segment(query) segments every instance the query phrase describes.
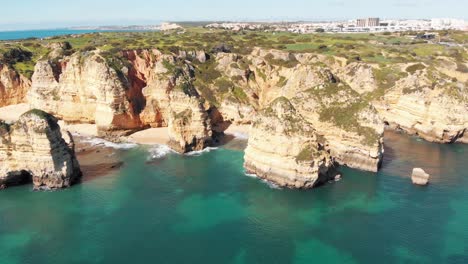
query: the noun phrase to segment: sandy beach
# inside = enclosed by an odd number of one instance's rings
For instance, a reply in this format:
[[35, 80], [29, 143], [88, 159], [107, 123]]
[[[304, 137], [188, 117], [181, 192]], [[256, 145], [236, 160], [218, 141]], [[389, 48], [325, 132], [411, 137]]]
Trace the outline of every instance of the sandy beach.
[[229, 134], [239, 138], [248, 138], [249, 134], [249, 130], [251, 125], [231, 125], [225, 132], [225, 134]]
[[[128, 141], [143, 145], [166, 144], [169, 142], [168, 130], [167, 126], [162, 128], [152, 128], [137, 132], [129, 136]], [[30, 110], [29, 104], [19, 104], [17, 105], [12, 105], [0, 108], [0, 120], [4, 120], [9, 123], [14, 122], [26, 111]], [[59, 124], [62, 130], [67, 130], [75, 134], [79, 134], [83, 136], [88, 136], [97, 137], [97, 126], [94, 124], [67, 124], [63, 121], [59, 121]], [[232, 125], [224, 132], [227, 134], [239, 138], [243, 138], [247, 139], [248, 137], [250, 125]]]
[[62, 130], [70, 131], [73, 134], [79, 134], [83, 136], [86, 136], [97, 137], [97, 126], [94, 124], [67, 124], [63, 121], [62, 120], [58, 122]]
[[30, 110], [30, 106], [28, 104], [24, 103], [22, 104], [12, 105], [0, 108], [0, 120], [4, 120], [8, 123], [14, 122], [19, 119], [21, 115], [29, 110]]
[[166, 145], [169, 141], [168, 130], [167, 126], [162, 128], [152, 128], [137, 132], [129, 136], [128, 135], [128, 140], [135, 143], [140, 144], [147, 145], [162, 144]]
[[[170, 139], [168, 135], [168, 130], [167, 126], [162, 128], [152, 128], [137, 132], [129, 136], [128, 139], [129, 141], [134, 143], [146, 145], [163, 144], [167, 144]], [[250, 125], [231, 125], [225, 132], [225, 133], [233, 136], [239, 138], [248, 138], [248, 136]]]

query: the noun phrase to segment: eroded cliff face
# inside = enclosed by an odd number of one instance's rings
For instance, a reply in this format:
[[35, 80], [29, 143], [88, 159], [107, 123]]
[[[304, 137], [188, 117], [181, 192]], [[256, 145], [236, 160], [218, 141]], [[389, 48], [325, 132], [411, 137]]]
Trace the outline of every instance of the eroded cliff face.
[[148, 82], [148, 86], [143, 89], [147, 104], [145, 109], [141, 115], [141, 119], [153, 127], [168, 126], [171, 147], [182, 153], [201, 150], [212, 144], [216, 136], [224, 131], [225, 127], [221, 125], [224, 122], [222, 116], [220, 116], [215, 106], [211, 104], [204, 98], [200, 94], [195, 84], [195, 76], [194, 67], [180, 58], [166, 55], [161, 57], [155, 65], [154, 71], [152, 77]]
[[32, 86], [28, 94], [27, 98], [32, 107], [45, 110], [68, 122], [77, 122], [96, 123], [100, 131], [135, 129], [140, 128], [142, 124], [139, 118], [139, 112], [143, 107], [140, 103], [138, 93], [133, 91], [129, 81], [123, 72], [124, 68], [113, 69], [106, 60], [96, 52], [76, 53], [57, 62], [45, 60], [37, 63], [32, 79]]
[[[263, 109], [279, 97], [286, 97], [295, 108], [298, 115], [312, 125], [318, 135], [324, 138], [324, 143], [332, 156], [338, 163], [354, 168], [371, 171], [377, 171], [380, 165], [383, 153], [383, 146], [382, 141], [384, 126], [375, 109], [367, 98], [354, 90], [343, 80], [335, 74], [335, 68], [340, 68], [341, 62], [332, 60], [323, 56], [308, 54], [302, 54], [298, 56], [284, 52], [280, 52], [273, 50], [255, 50], [252, 54], [244, 59], [250, 62], [250, 69], [255, 75], [255, 81], [251, 81], [254, 95], [258, 95], [258, 108]], [[255, 144], [255, 138], [251, 138], [248, 144]]]
[[[220, 52], [208, 54], [203, 51], [182, 51], [172, 54], [164, 54], [157, 50], [123, 51], [115, 58], [98, 51], [63, 56], [63, 52], [57, 52], [59, 58], [38, 62], [28, 98], [33, 106], [45, 109], [68, 121], [79, 122], [96, 122], [101, 131], [136, 129], [147, 127], [169, 127], [171, 145], [180, 152], [199, 150], [211, 144], [231, 124], [249, 124], [259, 119], [277, 98], [286, 98], [294, 109], [293, 114], [314, 128], [315, 135], [323, 140], [322, 144], [333, 160], [340, 164], [369, 171], [378, 171], [384, 150], [382, 138], [385, 122], [391, 126], [436, 142], [468, 142], [466, 74], [456, 71], [456, 63], [449, 58], [438, 58], [439, 63], [434, 65], [393, 63], [387, 66], [320, 54], [294, 54], [282, 51], [257, 48], [247, 55]], [[266, 130], [257, 129], [248, 144], [254, 146], [263, 144], [260, 135]], [[257, 161], [251, 157], [250, 167], [254, 168]]]
[[5, 187], [32, 181], [35, 189], [55, 189], [68, 187], [80, 179], [81, 173], [78, 161], [76, 159], [74, 149], [74, 144], [72, 136], [68, 133], [63, 136], [57, 123], [57, 119], [51, 115], [39, 110], [31, 110], [21, 116], [19, 120], [11, 126], [5, 123], [0, 123], [0, 186]]
[[245, 168], [247, 173], [251, 173], [275, 183], [282, 187], [301, 188], [311, 188], [330, 179], [335, 176], [334, 165], [334, 160], [328, 151], [325, 150], [325, 143], [310, 124], [299, 114], [289, 100], [284, 97], [279, 97], [272, 102], [269, 107], [260, 112], [258, 116], [254, 119], [250, 134], [248, 147], [245, 151]]
[[468, 117], [468, 89], [466, 83], [460, 82], [455, 78], [451, 78], [439, 71], [426, 65], [420, 64], [413, 64], [411, 65], [399, 65], [403, 69], [417, 65], [418, 70], [397, 81], [394, 86], [386, 91], [381, 100], [375, 103], [379, 113], [383, 120], [389, 124], [391, 128], [400, 129], [410, 134], [415, 134], [426, 140], [433, 142], [444, 143], [462, 142], [467, 143]]
[[31, 85], [31, 81], [6, 65], [0, 64], [0, 107], [11, 105], [15, 104], [24, 103], [26, 95]]

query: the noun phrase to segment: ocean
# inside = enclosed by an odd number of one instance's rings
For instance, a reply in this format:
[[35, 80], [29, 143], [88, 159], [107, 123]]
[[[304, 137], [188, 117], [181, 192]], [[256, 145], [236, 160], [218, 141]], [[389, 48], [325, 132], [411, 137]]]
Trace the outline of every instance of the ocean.
[[139, 30], [85, 30], [63, 29], [48, 29], [46, 30], [35, 30], [13, 31], [0, 31], [0, 40], [18, 40], [32, 38], [42, 38], [58, 36], [73, 34], [82, 34], [100, 32], [143, 32]]
[[[111, 149], [107, 154], [124, 162], [120, 169], [88, 177], [80, 184], [65, 190], [49, 192], [33, 192], [31, 185], [12, 188], [0, 192], [0, 263], [274, 263], [468, 263], [468, 145], [442, 145], [430, 143], [409, 136], [387, 131], [385, 138], [385, 159], [380, 173], [369, 173], [342, 167], [343, 179], [309, 191], [282, 189], [253, 177], [246, 176], [242, 168], [244, 140], [235, 140], [222, 147], [184, 156], [173, 153], [163, 146], [148, 147], [128, 145]], [[432, 175], [431, 184], [426, 187], [413, 186], [409, 175], [413, 167], [421, 167]]]

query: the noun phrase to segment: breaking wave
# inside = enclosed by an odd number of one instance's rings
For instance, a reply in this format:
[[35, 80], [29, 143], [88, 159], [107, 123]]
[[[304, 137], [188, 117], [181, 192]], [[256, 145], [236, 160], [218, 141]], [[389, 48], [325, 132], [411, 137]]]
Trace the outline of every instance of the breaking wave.
[[262, 182], [269, 186], [271, 189], [282, 190], [282, 188], [278, 185], [272, 182], [265, 179], [263, 179], [259, 178], [256, 174], [252, 174], [248, 173], [245, 172], [244, 174], [248, 177], [258, 179]]
[[176, 152], [166, 145], [155, 145], [148, 150], [150, 154], [149, 159], [158, 159], [162, 158], [166, 156], [170, 153], [176, 153]]
[[219, 149], [216, 147], [208, 147], [204, 149], [199, 151], [194, 151], [184, 154], [187, 156], [199, 156], [205, 153], [211, 152], [213, 150]]

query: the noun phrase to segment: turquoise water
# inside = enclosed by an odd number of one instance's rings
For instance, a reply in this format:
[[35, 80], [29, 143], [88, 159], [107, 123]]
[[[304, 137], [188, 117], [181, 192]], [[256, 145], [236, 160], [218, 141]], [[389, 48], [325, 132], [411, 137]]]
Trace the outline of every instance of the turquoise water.
[[[297, 191], [273, 188], [260, 180], [245, 176], [242, 169], [243, 153], [228, 146], [197, 156], [182, 156], [170, 154], [163, 158], [149, 160], [148, 150], [142, 147], [118, 152], [126, 164], [117, 172], [87, 180], [71, 189], [53, 192], [32, 192], [30, 185], [0, 191], [0, 263], [275, 263], [468, 263], [468, 177], [467, 162], [468, 146], [431, 144], [409, 137], [391, 134], [386, 140], [386, 156], [382, 171], [376, 174], [343, 169], [344, 177], [340, 182], [332, 183], [311, 191]], [[408, 175], [414, 166], [421, 166], [432, 174], [432, 184], [427, 187], [413, 186]]]
[[[46, 30], [35, 30], [13, 31], [0, 31], [0, 40], [17, 40], [31, 38], [42, 38], [58, 36], [73, 34], [82, 34], [100, 32], [135, 32], [132, 30], [84, 30], [62, 29], [50, 29]], [[140, 30], [136, 32], [141, 32]]]
[[6, 31], [0, 32], [0, 40], [15, 40], [31, 38], [41, 38], [57, 36], [71, 34], [83, 34], [87, 33], [100, 32], [96, 30], [82, 30], [60, 29], [52, 29], [50, 30], [35, 30], [13, 31]]

